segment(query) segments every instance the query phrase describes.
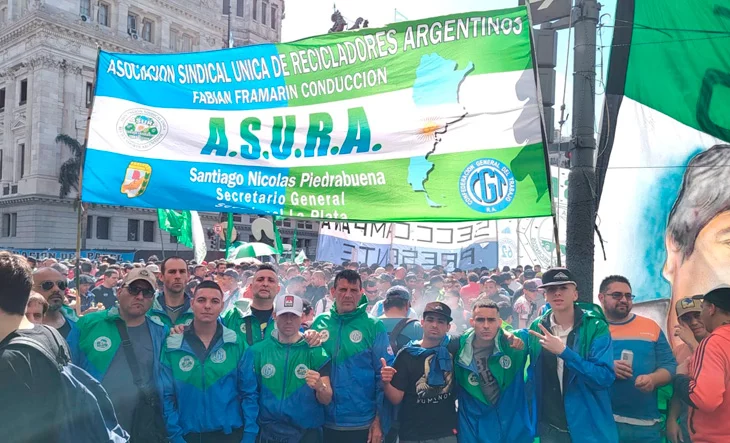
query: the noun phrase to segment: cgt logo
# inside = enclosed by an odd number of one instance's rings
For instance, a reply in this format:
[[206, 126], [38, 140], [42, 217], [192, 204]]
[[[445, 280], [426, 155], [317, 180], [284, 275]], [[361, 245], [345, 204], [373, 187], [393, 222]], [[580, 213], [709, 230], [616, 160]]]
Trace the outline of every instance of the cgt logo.
[[505, 164], [495, 159], [486, 158], [473, 161], [463, 171], [459, 181], [460, 194], [463, 200], [472, 210], [485, 213], [497, 213], [507, 208], [515, 197], [516, 183], [513, 173]]

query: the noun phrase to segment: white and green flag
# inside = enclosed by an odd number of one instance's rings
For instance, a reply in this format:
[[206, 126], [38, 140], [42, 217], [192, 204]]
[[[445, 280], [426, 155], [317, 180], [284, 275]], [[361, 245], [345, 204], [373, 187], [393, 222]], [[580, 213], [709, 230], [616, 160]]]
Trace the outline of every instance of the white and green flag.
[[385, 28], [328, 34], [285, 44], [264, 44], [203, 53], [138, 55], [101, 52], [83, 184], [83, 201], [113, 205], [267, 214], [303, 218], [391, 221], [464, 221], [543, 216], [551, 214], [546, 164], [527, 9], [518, 7], [394, 23]]
[[207, 246], [201, 221], [197, 211], [178, 211], [167, 209], [158, 209], [158, 223], [161, 230], [168, 232], [171, 236], [175, 236], [178, 242], [183, 245], [194, 249], [194, 254], [195, 260], [199, 263], [204, 260], [207, 253]]

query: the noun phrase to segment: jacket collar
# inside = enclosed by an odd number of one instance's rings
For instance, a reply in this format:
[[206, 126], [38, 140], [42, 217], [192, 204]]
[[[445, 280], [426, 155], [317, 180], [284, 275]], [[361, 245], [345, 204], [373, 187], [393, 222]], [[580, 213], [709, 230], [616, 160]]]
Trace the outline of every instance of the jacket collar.
[[[473, 350], [473, 342], [475, 338], [474, 328], [471, 328], [464, 334], [458, 360], [461, 365], [468, 367], [472, 364], [474, 351]], [[501, 343], [504, 335], [502, 330], [500, 327], [494, 340], [495, 344], [495, 355], [503, 353]]]
[[[166, 341], [166, 345], [169, 350], [178, 350], [182, 348], [184, 341], [184, 333], [180, 334], [173, 334], [167, 337]], [[235, 343], [237, 339], [236, 333], [232, 330], [222, 325], [220, 317], [217, 321], [219, 325], [221, 325], [223, 329], [222, 340], [224, 344]]]

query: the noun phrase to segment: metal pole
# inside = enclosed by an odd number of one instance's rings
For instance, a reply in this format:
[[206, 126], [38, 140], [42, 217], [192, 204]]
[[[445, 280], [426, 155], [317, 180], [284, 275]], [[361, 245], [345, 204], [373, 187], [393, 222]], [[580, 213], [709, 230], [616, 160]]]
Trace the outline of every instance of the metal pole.
[[593, 298], [594, 248], [595, 202], [596, 177], [595, 172], [595, 80], [596, 34], [600, 7], [596, 0], [577, 0], [574, 23], [575, 31], [574, 64], [574, 92], [572, 126], [571, 169], [568, 180], [569, 191], [566, 251], [568, 268], [572, 271], [578, 285], [579, 301], [592, 302]]
[[228, 38], [227, 47], [229, 48], [233, 48], [234, 46], [233, 42], [232, 29], [232, 4], [234, 0], [229, 0], [228, 17]]
[[163, 239], [163, 232], [161, 228], [158, 228], [161, 246], [161, 251], [162, 259], [164, 262], [165, 258], [165, 253]]

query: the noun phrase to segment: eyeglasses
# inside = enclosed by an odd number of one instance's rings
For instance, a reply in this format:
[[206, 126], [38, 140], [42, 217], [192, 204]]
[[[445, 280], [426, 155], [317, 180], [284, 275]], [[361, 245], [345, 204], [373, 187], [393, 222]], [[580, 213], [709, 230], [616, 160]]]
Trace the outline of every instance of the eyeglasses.
[[630, 293], [612, 292], [614, 293], [606, 294], [607, 295], [613, 298], [614, 300], [619, 301], [623, 298], [625, 297], [628, 301], [632, 301], [635, 297], [636, 296]]
[[138, 286], [126, 286], [126, 288], [130, 295], [135, 296], [139, 295], [141, 292], [143, 296], [145, 298], [153, 298], [155, 293], [153, 289], [137, 287]]
[[40, 284], [40, 286], [43, 291], [48, 291], [50, 290], [55, 286], [59, 287], [57, 288], [63, 291], [67, 288], [67, 282], [62, 280], [58, 280], [60, 281], [45, 281]]

